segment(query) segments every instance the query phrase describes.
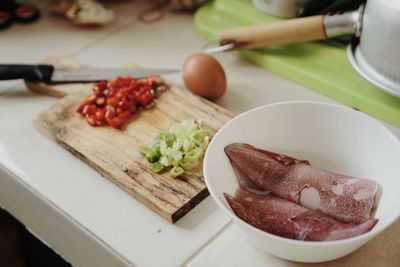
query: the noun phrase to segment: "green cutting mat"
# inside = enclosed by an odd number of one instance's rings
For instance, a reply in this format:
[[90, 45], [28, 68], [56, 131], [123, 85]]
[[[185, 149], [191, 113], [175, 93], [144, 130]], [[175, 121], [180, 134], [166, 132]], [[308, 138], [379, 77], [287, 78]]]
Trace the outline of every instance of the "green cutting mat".
[[[358, 75], [347, 60], [345, 46], [329, 41], [297, 44], [238, 52], [243, 57], [294, 81], [326, 95], [355, 108], [400, 127], [400, 99], [392, 96], [376, 88]], [[205, 39], [215, 39], [219, 30], [232, 27], [276, 21], [280, 19], [266, 14], [254, 8], [250, 0], [216, 0], [199, 9], [195, 15], [195, 26], [198, 33]]]

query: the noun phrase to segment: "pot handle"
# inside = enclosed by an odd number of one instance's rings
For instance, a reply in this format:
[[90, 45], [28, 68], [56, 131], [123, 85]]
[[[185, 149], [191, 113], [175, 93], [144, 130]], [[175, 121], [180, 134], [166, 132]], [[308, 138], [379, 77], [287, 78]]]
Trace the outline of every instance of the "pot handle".
[[301, 18], [291, 19], [283, 21], [226, 29], [219, 32], [218, 38], [220, 45], [233, 44], [233, 50], [238, 50], [249, 49], [272, 46], [311, 41], [320, 40], [340, 35], [349, 34], [355, 34], [359, 25], [359, 11], [352, 11], [337, 15], [320, 15]]

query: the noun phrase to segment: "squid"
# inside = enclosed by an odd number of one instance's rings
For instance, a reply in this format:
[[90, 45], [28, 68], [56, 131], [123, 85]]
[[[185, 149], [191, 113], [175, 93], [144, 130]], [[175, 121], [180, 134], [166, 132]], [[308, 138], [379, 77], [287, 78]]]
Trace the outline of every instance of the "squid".
[[251, 225], [263, 231], [283, 237], [297, 240], [308, 241], [331, 241], [344, 239], [360, 235], [372, 229], [378, 221], [377, 219], [368, 219], [360, 224], [340, 222], [332, 217], [317, 211], [306, 208], [300, 205], [282, 198], [271, 195], [264, 195], [256, 194], [240, 188], [235, 198], [225, 192], [224, 196], [236, 216]]
[[[309, 162], [304, 160], [300, 160], [284, 155], [256, 148], [248, 144], [238, 143], [234, 143], [225, 147], [225, 152], [229, 158], [241, 186], [251, 192], [259, 194], [264, 192], [271, 192], [275, 196], [299, 205], [312, 211], [317, 211], [323, 214], [328, 215], [344, 223], [354, 223], [358, 224], [369, 220], [372, 211], [375, 206], [376, 198], [379, 186], [375, 181], [367, 179], [348, 176], [327, 171], [311, 166]], [[312, 218], [316, 218], [314, 212]]]

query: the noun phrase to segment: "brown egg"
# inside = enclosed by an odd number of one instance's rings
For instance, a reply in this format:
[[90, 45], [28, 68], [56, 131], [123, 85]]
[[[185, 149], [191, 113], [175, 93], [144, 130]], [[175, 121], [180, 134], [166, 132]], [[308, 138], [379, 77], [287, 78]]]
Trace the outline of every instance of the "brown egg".
[[183, 79], [186, 86], [193, 93], [206, 98], [212, 100], [216, 99], [220, 97], [225, 93], [227, 85], [226, 76], [224, 71], [222, 67], [216, 59], [211, 56], [204, 54], [199, 53], [192, 55], [186, 59], [183, 65]]

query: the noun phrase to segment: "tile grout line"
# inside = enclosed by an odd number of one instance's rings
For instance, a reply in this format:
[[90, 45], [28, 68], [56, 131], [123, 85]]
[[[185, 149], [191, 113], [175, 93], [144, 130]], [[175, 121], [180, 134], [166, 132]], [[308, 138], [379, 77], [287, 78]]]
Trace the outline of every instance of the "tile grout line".
[[231, 227], [232, 223], [232, 221], [230, 221], [213, 236], [203, 245], [197, 250], [188, 258], [182, 263], [178, 266], [183, 267], [188, 266], [188, 264], [189, 264], [207, 248], [221, 235]]
[[107, 33], [101, 37], [89, 43], [78, 49], [74, 52], [69, 55], [74, 56], [84, 51], [93, 46], [99, 42], [105, 39], [114, 34], [119, 32], [130, 25], [134, 23], [134, 21], [129, 21], [127, 22], [122, 24], [118, 26], [114, 29]]
[[[74, 57], [81, 52], [82, 52], [86, 50], [97, 43], [98, 42], [118, 32], [119, 32], [126, 27], [135, 22], [133, 21], [129, 21], [118, 26], [114, 29], [99, 38], [94, 40], [88, 44], [83, 46], [75, 51], [67, 55]], [[17, 82], [11, 85], [4, 88], [6, 89], [0, 91], [0, 96], [8, 92], [19, 85], [19, 82]]]

